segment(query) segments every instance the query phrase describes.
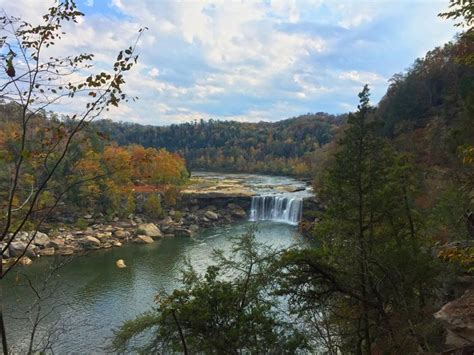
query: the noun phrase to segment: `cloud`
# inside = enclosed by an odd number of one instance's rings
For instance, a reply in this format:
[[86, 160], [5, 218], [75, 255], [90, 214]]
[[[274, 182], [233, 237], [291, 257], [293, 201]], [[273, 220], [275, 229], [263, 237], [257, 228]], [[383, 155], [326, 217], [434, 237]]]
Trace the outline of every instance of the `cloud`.
[[[203, 118], [233, 119], [242, 121], [275, 120], [315, 111], [342, 113], [357, 106], [357, 93], [365, 83], [370, 84], [374, 103], [384, 94], [389, 76], [408, 67], [416, 57], [452, 38], [455, 31], [449, 22], [440, 20], [436, 15], [445, 8], [445, 1], [403, 0], [399, 1], [299, 0], [271, 0], [263, 2], [247, 1], [202, 0], [190, 1], [119, 0], [103, 1], [79, 0], [78, 4], [86, 14], [84, 20], [73, 26], [67, 26], [64, 41], [54, 48], [54, 55], [87, 52], [96, 53], [96, 69], [107, 70], [119, 51], [134, 42], [138, 29], [145, 26], [149, 28], [138, 44], [139, 64], [126, 76], [127, 86], [126, 91], [141, 98], [107, 114], [108, 118], [152, 124], [168, 124]], [[19, 15], [30, 21], [39, 21], [42, 15], [53, 2], [26, 0], [9, 1], [3, 6], [11, 15]]]

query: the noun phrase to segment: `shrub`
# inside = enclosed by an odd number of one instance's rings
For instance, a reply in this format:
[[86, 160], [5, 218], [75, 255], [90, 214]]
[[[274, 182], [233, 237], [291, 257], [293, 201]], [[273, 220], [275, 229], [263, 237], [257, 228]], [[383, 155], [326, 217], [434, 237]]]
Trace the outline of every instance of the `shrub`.
[[144, 205], [144, 211], [145, 215], [151, 218], [160, 218], [164, 216], [164, 213], [161, 204], [160, 197], [158, 194], [154, 193], [150, 194]]

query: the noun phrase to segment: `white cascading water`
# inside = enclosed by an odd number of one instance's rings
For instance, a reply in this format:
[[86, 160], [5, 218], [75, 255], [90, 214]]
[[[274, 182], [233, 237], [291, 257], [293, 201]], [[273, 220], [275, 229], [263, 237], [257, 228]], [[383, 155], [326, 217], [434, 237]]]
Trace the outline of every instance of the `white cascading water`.
[[250, 221], [257, 221], [268, 220], [297, 225], [302, 217], [303, 198], [282, 194], [280, 195], [270, 195], [256, 196], [252, 197], [250, 216]]

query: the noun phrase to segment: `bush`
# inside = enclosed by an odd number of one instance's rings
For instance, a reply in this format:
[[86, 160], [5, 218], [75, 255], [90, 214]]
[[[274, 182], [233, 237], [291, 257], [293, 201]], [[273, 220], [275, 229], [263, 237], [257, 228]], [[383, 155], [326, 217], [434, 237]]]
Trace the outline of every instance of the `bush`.
[[144, 211], [145, 215], [151, 218], [161, 218], [164, 216], [164, 212], [162, 208], [159, 194], [153, 193], [154, 194], [150, 194], [144, 205]]
[[85, 230], [88, 226], [88, 222], [83, 218], [78, 218], [76, 221], [75, 226], [80, 230]]
[[177, 187], [173, 186], [170, 186], [164, 193], [163, 199], [164, 197], [164, 203], [169, 206], [176, 206], [178, 197], [179, 195], [179, 190]]

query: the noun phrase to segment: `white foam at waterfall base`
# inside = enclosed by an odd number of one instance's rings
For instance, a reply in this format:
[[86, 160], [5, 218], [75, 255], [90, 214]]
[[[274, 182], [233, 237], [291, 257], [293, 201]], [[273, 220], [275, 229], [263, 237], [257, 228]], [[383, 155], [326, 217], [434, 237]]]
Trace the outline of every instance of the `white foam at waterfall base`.
[[270, 195], [256, 196], [252, 197], [250, 216], [250, 221], [262, 221], [267, 220], [285, 223], [295, 225], [297, 225], [301, 219], [302, 214], [303, 200], [301, 197], [296, 197], [291, 194], [286, 195], [284, 194], [279, 194], [277, 195]]

